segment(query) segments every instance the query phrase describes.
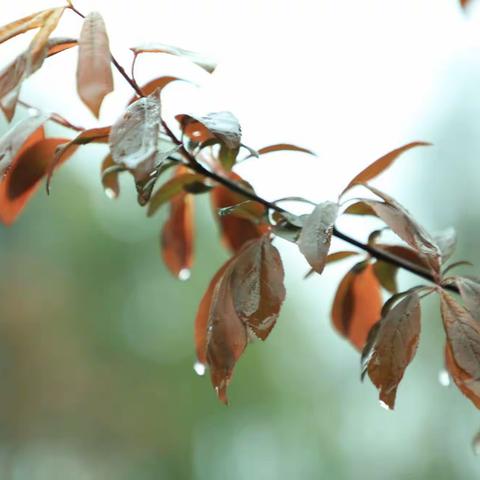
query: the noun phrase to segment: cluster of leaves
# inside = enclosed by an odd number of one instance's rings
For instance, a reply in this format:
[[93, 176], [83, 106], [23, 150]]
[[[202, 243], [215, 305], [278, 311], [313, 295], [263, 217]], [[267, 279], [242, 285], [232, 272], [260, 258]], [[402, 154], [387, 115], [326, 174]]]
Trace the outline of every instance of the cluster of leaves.
[[[237, 162], [279, 151], [293, 151], [312, 155], [310, 150], [287, 144], [278, 144], [255, 150], [243, 144], [239, 121], [230, 112], [216, 112], [201, 116], [177, 114], [177, 136], [162, 118], [162, 90], [177, 77], [163, 76], [154, 79], [141, 88], [121, 69], [122, 74], [135, 90], [136, 94], [113, 125], [88, 130], [76, 128], [64, 119], [39, 113], [16, 123], [0, 140], [0, 220], [7, 225], [13, 223], [43, 179], [47, 177], [47, 189], [55, 169], [72, 156], [78, 147], [93, 142], [109, 145], [101, 167], [101, 178], [106, 194], [115, 199], [119, 194], [119, 176], [123, 171], [132, 176], [140, 204], [151, 217], [167, 204], [170, 211], [161, 236], [161, 248], [166, 265], [175, 276], [184, 279], [188, 277], [194, 258], [193, 211], [195, 195], [209, 194], [224, 244], [233, 255], [216, 273], [202, 298], [195, 321], [195, 340], [198, 362], [209, 367], [212, 383], [220, 399], [227, 403], [227, 391], [236, 363], [252, 339], [266, 339], [275, 325], [285, 296], [284, 271], [280, 255], [272, 240], [279, 237], [295, 243], [314, 273], [321, 274], [327, 264], [356, 256], [361, 257], [340, 282], [333, 304], [332, 321], [336, 330], [361, 352], [362, 379], [367, 374], [379, 391], [380, 400], [390, 408], [394, 407], [397, 388], [416, 351], [420, 332], [420, 299], [434, 292], [440, 296], [442, 317], [447, 339], [445, 354], [446, 365], [457, 387], [480, 408], [480, 279], [445, 275], [460, 262], [447, 265], [456, 243], [455, 232], [451, 229], [432, 236], [393, 198], [369, 184], [401, 155], [413, 148], [429, 145], [423, 142], [414, 142], [401, 147], [378, 159], [352, 179], [336, 200], [319, 203], [308, 215], [292, 215], [274, 202], [268, 202], [257, 196], [251, 185], [234, 171]], [[80, 99], [98, 118], [104, 97], [113, 90], [112, 64], [120, 68], [110, 52], [108, 36], [102, 17], [96, 12], [85, 16], [79, 39], [55, 39], [50, 36], [65, 10], [71, 10], [83, 17], [70, 3], [65, 7], [41, 11], [0, 28], [0, 43], [29, 30], [38, 30], [29, 47], [0, 73], [0, 105], [8, 120], [13, 120], [22, 82], [41, 67], [45, 58], [78, 45], [77, 89]], [[395, 245], [380, 242], [381, 230], [373, 231], [366, 246], [349, 238], [335, 230], [336, 219], [342, 214], [375, 216], [404, 243]], [[214, 63], [192, 52], [160, 43], [133, 48], [133, 67], [138, 56], [146, 52], [182, 56], [210, 74], [216, 68]], [[396, 275], [400, 266], [434, 282], [432, 286], [421, 285], [398, 293]], [[78, 130], [76, 138], [46, 138], [45, 123], [51, 119]], [[361, 249], [330, 253], [332, 235], [346, 239]], [[374, 196], [340, 201], [355, 186], [361, 186]], [[460, 292], [463, 306], [453, 299], [447, 290]], [[383, 297], [388, 293], [392, 295], [384, 304]]]

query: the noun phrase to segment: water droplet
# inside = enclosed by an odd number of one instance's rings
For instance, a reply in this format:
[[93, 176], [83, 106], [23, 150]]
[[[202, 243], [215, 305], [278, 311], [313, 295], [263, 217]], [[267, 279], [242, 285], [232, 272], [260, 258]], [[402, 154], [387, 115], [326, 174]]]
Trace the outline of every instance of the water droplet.
[[380, 400], [379, 399], [379, 403], [381, 407], [388, 411], [392, 410], [391, 409], [384, 401]]
[[189, 269], [184, 268], [179, 272], [178, 277], [180, 280], [185, 281], [189, 279], [191, 275], [191, 273]]
[[202, 363], [197, 361], [196, 363], [195, 361], [193, 368], [197, 375], [202, 376], [205, 374], [206, 370], [206, 366]]
[[439, 371], [438, 376], [438, 382], [439, 382], [441, 386], [447, 387], [450, 386], [451, 381], [449, 373], [444, 369], [443, 369]]
[[39, 110], [35, 108], [29, 108], [28, 111], [28, 115], [31, 117], [35, 117], [39, 116]]
[[478, 432], [472, 440], [472, 448], [475, 455], [480, 455], [480, 432]]
[[193, 137], [197, 137], [197, 138], [201, 136], [201, 132], [197, 130], [198, 131], [194, 131], [192, 134]]
[[105, 191], [104, 189], [106, 196], [110, 199], [114, 199], [116, 198], [116, 194], [114, 190], [110, 188], [105, 188]]

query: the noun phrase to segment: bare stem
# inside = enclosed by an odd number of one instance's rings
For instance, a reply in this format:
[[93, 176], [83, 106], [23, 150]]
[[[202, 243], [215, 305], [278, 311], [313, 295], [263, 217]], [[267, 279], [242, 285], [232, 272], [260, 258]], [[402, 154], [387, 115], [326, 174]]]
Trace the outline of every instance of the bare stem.
[[[83, 127], [77, 126], [73, 124], [66, 119], [58, 113], [51, 113], [49, 119], [60, 125], [78, 132], [85, 130]], [[31, 105], [24, 101], [19, 99], [17, 103], [23, 106], [23, 107], [40, 111], [38, 108]]]

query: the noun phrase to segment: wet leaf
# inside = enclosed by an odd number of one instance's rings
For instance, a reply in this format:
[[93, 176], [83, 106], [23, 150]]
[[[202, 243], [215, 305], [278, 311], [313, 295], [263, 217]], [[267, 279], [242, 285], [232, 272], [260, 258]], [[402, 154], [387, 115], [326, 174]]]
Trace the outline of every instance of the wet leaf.
[[73, 155], [79, 146], [91, 143], [108, 143], [111, 127], [100, 127], [82, 131], [73, 139], [63, 145], [59, 145], [56, 151], [47, 176], [47, 192], [50, 192], [50, 185], [53, 172], [57, 165], [63, 162], [65, 157], [69, 158]]
[[454, 253], [457, 241], [457, 235], [455, 230], [452, 226], [440, 232], [434, 233], [432, 236], [435, 243], [439, 248], [441, 253], [442, 259], [442, 264], [444, 264], [452, 255]]
[[48, 115], [40, 114], [39, 115], [31, 116], [19, 122], [7, 131], [0, 139], [0, 178], [2, 178], [3, 173], [7, 170], [17, 154], [29, 137], [34, 136], [33, 140], [37, 141], [43, 137], [43, 131], [42, 127], [48, 119]]
[[368, 374], [371, 380], [379, 390], [380, 401], [387, 405], [390, 409], [394, 408], [397, 389], [407, 367], [413, 359], [417, 349], [420, 332], [420, 305], [418, 295], [413, 293], [403, 299], [382, 318], [375, 332], [375, 337], [368, 362]]
[[78, 41], [76, 39], [70, 38], [58, 37], [60, 38], [50, 38], [47, 43], [47, 56], [50, 57], [69, 49], [74, 47], [78, 45]]
[[[249, 199], [220, 185], [218, 185], [211, 190], [211, 198], [213, 210], [221, 229], [223, 242], [228, 249], [233, 252], [238, 252], [244, 244], [250, 240], [261, 237], [268, 229], [268, 225], [261, 222], [265, 215], [265, 207], [257, 203], [252, 206], [252, 215], [255, 209], [260, 223], [230, 215], [222, 216], [218, 214], [218, 210], [242, 203]], [[243, 187], [253, 190], [251, 186], [244, 181], [237, 174], [230, 172], [228, 176], [231, 180], [241, 183]]]
[[48, 42], [51, 34], [57, 26], [59, 21], [63, 14], [65, 9], [64, 7], [60, 7], [49, 10], [49, 12], [45, 17], [43, 22], [39, 30], [31, 42], [28, 51], [29, 59], [29, 63], [31, 71], [35, 71], [40, 68], [48, 52]]
[[439, 248], [435, 243], [433, 239], [427, 231], [413, 219], [409, 212], [391, 197], [375, 188], [370, 186], [364, 185], [374, 193], [382, 198], [384, 202], [372, 200], [364, 200], [386, 224], [403, 240], [427, 260], [434, 274], [439, 274], [441, 263], [441, 253]]
[[142, 98], [130, 105], [112, 127], [110, 135], [110, 146], [112, 157], [117, 164], [124, 166], [131, 171], [137, 182], [147, 180], [149, 175], [165, 161], [169, 155], [177, 150], [177, 146], [163, 136], [161, 128], [162, 123], [159, 91], [150, 96]]
[[173, 275], [183, 280], [188, 279], [193, 262], [193, 243], [194, 239], [193, 224], [194, 217], [193, 210], [193, 197], [189, 194], [183, 192], [170, 199], [170, 214], [168, 219], [164, 225], [162, 233], [162, 252], [165, 263]]
[[430, 146], [431, 144], [424, 142], [413, 142], [394, 150], [383, 156], [371, 164], [354, 177], [343, 191], [341, 196], [347, 191], [355, 185], [369, 182], [371, 180], [387, 169], [401, 154], [413, 148], [420, 146]]
[[102, 183], [105, 193], [108, 197], [113, 199], [118, 197], [120, 192], [119, 179], [119, 174], [121, 170], [122, 172], [122, 167], [116, 165], [112, 158], [110, 154], [108, 154], [103, 161], [101, 167], [101, 175]]
[[[48, 138], [32, 142], [29, 138], [24, 144], [13, 161], [9, 170], [0, 183], [0, 219], [4, 224], [9, 225], [13, 223], [25, 206], [27, 202], [37, 189], [41, 180], [46, 174], [57, 147], [66, 141], [66, 139], [60, 138]], [[63, 160], [68, 159], [65, 156]]]
[[445, 346], [445, 364], [448, 372], [459, 389], [466, 397], [470, 399], [475, 406], [480, 409], [480, 380], [473, 377], [459, 367], [456, 361], [450, 344], [448, 342]]
[[474, 278], [466, 277], [459, 277], [455, 277], [455, 283], [458, 288], [465, 306], [474, 319], [480, 322], [480, 280]]
[[207, 363], [210, 367], [212, 383], [221, 401], [227, 403], [226, 391], [236, 363], [246, 347], [249, 339], [249, 331], [263, 339], [267, 337], [276, 320], [285, 295], [283, 284], [283, 269], [278, 252], [271, 244], [267, 236], [247, 243], [239, 253], [231, 259], [219, 270], [210, 284], [200, 304], [195, 323], [195, 340], [198, 360], [202, 363]]
[[345, 276], [340, 283], [335, 296], [332, 309], [332, 318], [334, 326], [340, 334], [348, 339], [358, 350], [362, 350], [365, 344], [369, 330], [381, 317], [382, 298], [381, 294], [380, 285], [373, 271], [372, 265], [365, 262], [361, 262], [353, 267]]
[[279, 252], [272, 244], [267, 235], [248, 244], [237, 257], [231, 275], [231, 285], [236, 313], [239, 317], [254, 333], [259, 338], [265, 341], [275, 324], [285, 297], [285, 289], [283, 284], [284, 276], [283, 266]]
[[[471, 384], [472, 388], [478, 389], [478, 382], [480, 378], [480, 322], [472, 317], [469, 311], [460, 305], [449, 295], [442, 291], [441, 294], [441, 310], [444, 327], [447, 337], [447, 342], [448, 346], [451, 350], [451, 357], [458, 368], [462, 373], [455, 369], [451, 372], [456, 384], [459, 382], [467, 385]], [[449, 370], [452, 368], [453, 362], [450, 361]]]
[[155, 214], [160, 208], [163, 205], [174, 197], [182, 192], [187, 185], [197, 182], [201, 182], [203, 179], [202, 175], [192, 173], [187, 171], [187, 172], [175, 175], [168, 181], [159, 188], [151, 198], [148, 207], [147, 214], [149, 217]]
[[338, 204], [328, 201], [318, 204], [311, 214], [306, 219], [297, 243], [302, 254], [303, 254], [310, 265], [317, 273], [321, 274], [324, 268], [326, 259], [329, 249], [334, 226], [338, 213]]
[[43, 26], [46, 20], [51, 14], [54, 9], [48, 9], [30, 15], [10, 23], [0, 28], [0, 44], [20, 34], [22, 34], [30, 30], [39, 28]]
[[77, 90], [80, 97], [84, 103], [97, 118], [99, 117], [100, 108], [104, 98], [109, 93], [114, 90], [109, 41], [104, 21], [101, 15], [95, 11], [87, 15], [83, 24], [79, 40], [79, 51], [77, 69]]
[[217, 139], [230, 150], [239, 150], [241, 143], [241, 129], [238, 120], [229, 112], [223, 111], [221, 112], [214, 112], [201, 117], [196, 117], [189, 115], [177, 115], [176, 118], [179, 122], [185, 135], [198, 142], [202, 143], [212, 138]]
[[[188, 81], [177, 77], [169, 76], [161, 76], [163, 77], [156, 78], [147, 83], [141, 87], [141, 90], [146, 97], [152, 94], [158, 90], [160, 93], [166, 86], [175, 81], [182, 81], [186, 82]], [[129, 104], [131, 104], [138, 100], [141, 97], [135, 96], [130, 100]]]
[[213, 73], [216, 67], [216, 63], [200, 54], [173, 46], [158, 43], [154, 43], [132, 48], [131, 49], [136, 56], [143, 53], [163, 53], [182, 57], [202, 68], [209, 73]]

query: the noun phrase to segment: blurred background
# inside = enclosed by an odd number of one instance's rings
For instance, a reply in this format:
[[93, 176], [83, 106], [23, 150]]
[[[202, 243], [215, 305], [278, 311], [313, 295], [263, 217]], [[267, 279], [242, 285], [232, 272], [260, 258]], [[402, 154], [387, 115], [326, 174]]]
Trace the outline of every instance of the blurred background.
[[[120, 200], [110, 201], [101, 190], [99, 170], [105, 147], [86, 146], [55, 177], [50, 198], [41, 189], [12, 228], [0, 227], [0, 478], [9, 480], [292, 479], [479, 479], [480, 459], [472, 452], [471, 439], [480, 428], [480, 415], [454, 387], [441, 386], [444, 336], [435, 298], [424, 301], [421, 346], [399, 389], [395, 412], [380, 409], [375, 388], [359, 380], [359, 355], [331, 329], [329, 314], [336, 285], [350, 265], [348, 260], [305, 282], [307, 265], [294, 246], [280, 239], [276, 242], [285, 260], [287, 297], [280, 320], [266, 343], [252, 343], [237, 367], [230, 391], [230, 407], [219, 404], [207, 378], [194, 374], [193, 321], [198, 303], [213, 274], [226, 258], [206, 197], [196, 197], [197, 259], [188, 283], [170, 277], [160, 258], [159, 235], [166, 211], [149, 220], [136, 202], [131, 181], [123, 178]], [[431, 141], [435, 146], [409, 152], [374, 184], [397, 198], [431, 231], [453, 225], [460, 235], [456, 260], [466, 258], [480, 266], [480, 166], [480, 0], [465, 14], [456, 0], [296, 0], [175, 0], [122, 2], [78, 0], [74, 3], [80, 11], [100, 10], [106, 21], [113, 52], [126, 67], [132, 59], [128, 48], [152, 40], [203, 52], [219, 60], [219, 67], [211, 77], [181, 60], [146, 54], [138, 62], [137, 76], [140, 83], [165, 74], [192, 78], [201, 88], [179, 83], [165, 91], [166, 114], [230, 110], [241, 120], [245, 142], [255, 148], [279, 142], [295, 143], [317, 151], [318, 158], [285, 152], [244, 163], [239, 171], [269, 200], [298, 194], [316, 202], [333, 198], [356, 172], [386, 152], [413, 140]], [[37, 107], [65, 115], [71, 122], [90, 127], [111, 124], [132, 94], [118, 75], [115, 92], [105, 100], [100, 123], [94, 120], [75, 94], [76, 50], [53, 57], [26, 84], [20, 97]], [[55, 4], [38, 0], [22, 0], [1, 8], [1, 24]], [[0, 46], [2, 68], [29, 43], [29, 33]], [[340, 228], [363, 240], [377, 223], [342, 218]], [[56, 36], [78, 36], [80, 19], [67, 11]], [[401, 288], [412, 286], [417, 279], [402, 273]], [[51, 124], [50, 135], [72, 135]], [[15, 121], [28, 113], [19, 110]], [[8, 129], [2, 117], [0, 131]]]

